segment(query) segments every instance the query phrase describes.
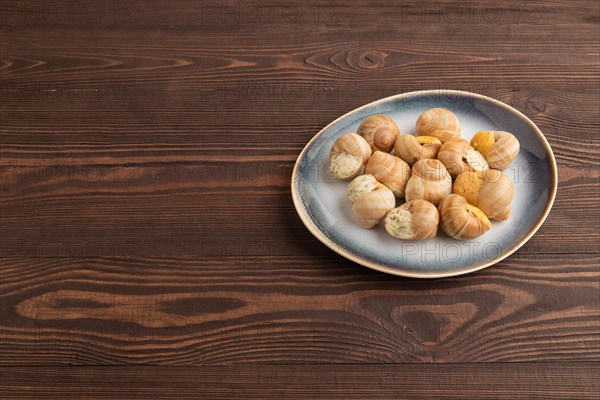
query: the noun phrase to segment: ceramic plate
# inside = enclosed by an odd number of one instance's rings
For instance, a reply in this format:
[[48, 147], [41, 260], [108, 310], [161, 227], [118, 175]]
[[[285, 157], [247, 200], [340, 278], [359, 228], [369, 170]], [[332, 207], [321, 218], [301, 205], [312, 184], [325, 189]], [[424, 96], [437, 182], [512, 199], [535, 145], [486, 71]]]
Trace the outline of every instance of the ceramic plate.
[[[488, 97], [468, 92], [443, 90], [406, 93], [382, 99], [354, 110], [332, 122], [317, 134], [306, 146], [297, 160], [292, 177], [292, 195], [297, 212], [308, 229], [324, 244], [344, 257], [370, 268], [395, 275], [424, 278], [434, 278], [458, 275], [476, 271], [498, 262], [516, 251], [538, 230], [550, 211], [557, 189], [557, 171], [555, 159], [549, 144], [537, 126], [523, 114], [508, 105]], [[402, 134], [414, 133], [415, 122], [422, 112], [435, 107], [448, 108], [458, 116], [463, 138], [470, 140], [478, 130], [500, 130], [512, 132], [519, 140], [521, 147], [520, 154], [504, 173], [516, 184], [511, 215], [507, 221], [493, 223], [493, 228], [482, 236], [470, 241], [457, 241], [447, 237], [439, 228], [437, 237], [423, 241], [400, 241], [388, 235], [382, 224], [371, 230], [364, 229], [359, 224], [346, 197], [347, 181], [338, 181], [329, 173], [328, 158], [331, 147], [338, 137], [349, 132], [356, 132], [361, 122], [370, 115], [385, 114], [393, 118], [398, 125]]]

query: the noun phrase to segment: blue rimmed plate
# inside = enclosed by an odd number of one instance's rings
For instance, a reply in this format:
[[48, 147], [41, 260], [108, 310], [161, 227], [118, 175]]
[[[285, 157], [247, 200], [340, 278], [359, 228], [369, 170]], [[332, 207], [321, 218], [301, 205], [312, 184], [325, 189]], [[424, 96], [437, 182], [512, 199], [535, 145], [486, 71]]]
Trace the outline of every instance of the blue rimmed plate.
[[[449, 90], [433, 90], [407, 93], [382, 99], [353, 110], [332, 122], [312, 138], [298, 157], [292, 176], [292, 196], [297, 212], [308, 229], [322, 242], [334, 251], [351, 260], [372, 269], [396, 275], [423, 278], [435, 278], [459, 275], [479, 270], [494, 264], [507, 257], [521, 247], [540, 227], [549, 213], [557, 191], [557, 168], [553, 153], [547, 141], [537, 126], [519, 111], [497, 100], [473, 93]], [[461, 125], [462, 137], [468, 140], [479, 130], [501, 130], [513, 133], [520, 141], [521, 151], [511, 166], [503, 172], [516, 184], [511, 215], [507, 221], [493, 223], [492, 229], [479, 238], [469, 241], [457, 241], [445, 236], [440, 228], [437, 237], [424, 241], [400, 241], [389, 236], [382, 225], [370, 230], [362, 228], [354, 217], [350, 203], [346, 197], [347, 182], [334, 179], [328, 171], [328, 154], [335, 140], [343, 134], [356, 131], [363, 120], [370, 115], [385, 114], [393, 118], [398, 125], [402, 134], [414, 133], [415, 122], [422, 112], [435, 107], [448, 108], [457, 115]]]

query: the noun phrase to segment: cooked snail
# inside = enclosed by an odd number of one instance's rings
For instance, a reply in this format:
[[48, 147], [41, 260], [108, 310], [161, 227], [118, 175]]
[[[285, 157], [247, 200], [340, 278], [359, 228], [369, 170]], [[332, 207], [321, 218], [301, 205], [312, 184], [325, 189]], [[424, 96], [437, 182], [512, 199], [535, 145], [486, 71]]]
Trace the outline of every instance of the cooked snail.
[[411, 169], [409, 165], [401, 159], [390, 154], [379, 151], [375, 151], [368, 160], [365, 166], [365, 174], [370, 174], [374, 176], [376, 180], [380, 182], [389, 188], [393, 192], [396, 197], [404, 197], [405, 187], [411, 175]]
[[512, 201], [500, 214], [496, 215], [493, 219], [499, 221], [505, 220], [509, 218], [511, 210], [512, 210]]
[[512, 207], [512, 200], [514, 193], [514, 186], [508, 177], [498, 170], [486, 170], [488, 171], [470, 172], [465, 172], [458, 176], [453, 186], [453, 192], [462, 196], [471, 204], [479, 208], [488, 218], [496, 220], [504, 220], [508, 218]]
[[462, 240], [467, 240], [475, 238], [482, 235], [490, 229], [492, 225], [487, 216], [480, 209], [473, 205], [469, 204], [467, 200], [462, 196], [457, 194], [450, 194], [441, 201], [439, 208], [441, 226], [444, 232], [449, 236], [455, 239]]
[[491, 168], [502, 170], [508, 168], [512, 162], [518, 155], [520, 148], [519, 142], [515, 136], [508, 132], [500, 131], [480, 131], [471, 139], [471, 146], [479, 151], [486, 159]]
[[469, 145], [469, 143], [465, 140], [460, 138], [458, 139], [453, 139], [446, 142], [442, 145], [438, 153], [438, 158], [444, 165], [452, 177], [455, 178], [464, 171], [480, 171], [489, 169], [488, 163], [482, 154]]
[[391, 151], [397, 138], [400, 133], [399, 129], [395, 122], [389, 117], [382, 114], [378, 114], [369, 117], [362, 122], [358, 129], [357, 133], [365, 138], [371, 147], [372, 151], [382, 151], [388, 153]]
[[362, 226], [366, 228], [372, 228], [379, 224], [379, 223], [395, 205], [395, 197], [391, 190], [382, 184], [381, 183], [377, 183], [374, 188], [367, 187], [355, 197], [352, 208]]
[[409, 240], [424, 240], [436, 236], [439, 220], [439, 215], [435, 206], [425, 200], [418, 199], [411, 201], [389, 211], [385, 218], [385, 230], [392, 236], [398, 239]]
[[405, 188], [405, 197], [407, 201], [422, 199], [426, 200], [437, 206], [443, 197], [451, 193], [452, 187], [452, 180], [448, 172], [444, 166], [439, 160], [431, 159], [417, 161], [413, 166], [412, 174]]
[[349, 200], [353, 203], [360, 194], [370, 192], [376, 188], [379, 183], [373, 175], [368, 174], [364, 174], [357, 177], [351, 181], [347, 188], [347, 196]]
[[418, 136], [432, 136], [438, 138], [442, 143], [452, 139], [460, 137], [460, 127], [458, 119], [452, 112], [444, 108], [433, 108], [426, 111], [420, 115], [416, 123], [416, 131]]
[[396, 156], [399, 157], [412, 166], [417, 161], [423, 159], [435, 159], [442, 144], [440, 140], [432, 136], [425, 136], [399, 135], [394, 146], [394, 151]]
[[372, 152], [370, 147], [366, 140], [360, 135], [353, 133], [347, 133], [336, 140], [332, 147], [329, 158], [329, 165], [331, 173], [337, 178], [343, 180], [351, 179], [358, 175], [366, 162], [370, 156]]

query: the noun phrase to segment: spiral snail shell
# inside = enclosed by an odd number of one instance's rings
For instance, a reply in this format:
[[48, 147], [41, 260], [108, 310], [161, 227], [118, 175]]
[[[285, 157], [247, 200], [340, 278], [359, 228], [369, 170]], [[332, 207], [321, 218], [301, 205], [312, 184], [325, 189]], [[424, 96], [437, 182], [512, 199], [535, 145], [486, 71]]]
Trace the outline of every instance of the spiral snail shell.
[[445, 108], [433, 108], [426, 111], [420, 115], [416, 123], [416, 131], [418, 136], [432, 136], [438, 138], [442, 143], [452, 139], [459, 138], [461, 132], [458, 117], [449, 110]]
[[346, 180], [354, 178], [361, 172], [362, 168], [372, 153], [370, 146], [362, 136], [354, 133], [347, 133], [336, 140], [333, 145], [329, 157], [329, 167], [333, 176], [342, 180]]
[[[348, 191], [350, 200], [354, 199], [352, 207], [354, 213], [363, 227], [368, 228], [372, 228], [379, 224], [390, 210], [395, 207], [395, 197], [391, 190], [382, 184], [378, 182], [373, 186], [368, 183], [362, 189], [351, 191], [357, 195], [350, 196], [350, 190]], [[364, 181], [355, 185], [358, 186], [363, 186]], [[354, 179], [360, 179], [362, 176]]]
[[394, 152], [396, 156], [401, 158], [411, 166], [417, 161], [424, 159], [435, 159], [442, 144], [440, 140], [432, 136], [423, 136], [399, 135], [394, 146]]
[[365, 166], [365, 173], [373, 175], [377, 180], [389, 188], [393, 192], [396, 197], [405, 197], [405, 187], [411, 175], [411, 169], [409, 165], [401, 159], [390, 154], [379, 151], [375, 151], [368, 160]]
[[382, 151], [388, 153], [393, 149], [396, 139], [400, 134], [399, 128], [393, 120], [386, 115], [379, 114], [368, 117], [362, 122], [357, 131], [358, 134], [364, 137], [371, 147], [372, 151]]
[[504, 220], [508, 218], [512, 207], [512, 200], [514, 193], [514, 186], [511, 180], [499, 170], [487, 170], [485, 171], [473, 172], [467, 171], [458, 176], [453, 186], [453, 192], [462, 196], [471, 204], [479, 208], [488, 218], [496, 220]]
[[437, 206], [442, 198], [451, 193], [452, 187], [452, 180], [444, 165], [438, 160], [428, 159], [418, 161], [413, 165], [412, 174], [405, 188], [405, 197], [407, 201], [419, 199], [423, 199], [428, 201]]
[[392, 236], [398, 239], [405, 240], [424, 240], [436, 236], [438, 227], [439, 219], [438, 211], [434, 205], [422, 199], [417, 199], [404, 204], [389, 211], [385, 218], [385, 230]]
[[442, 145], [438, 153], [438, 158], [445, 166], [453, 179], [463, 172], [466, 171], [480, 171], [489, 169], [488, 163], [481, 153], [476, 150], [465, 140], [461, 138], [449, 140]]
[[444, 232], [449, 236], [458, 240], [469, 240], [481, 236], [491, 228], [491, 223], [485, 214], [475, 206], [468, 203], [464, 197], [458, 194], [450, 194], [442, 200], [439, 206], [440, 220], [440, 224]]
[[471, 139], [471, 145], [483, 155], [491, 168], [501, 170], [508, 168], [512, 162], [517, 156], [520, 150], [520, 145], [515, 136], [508, 132], [502, 131], [480, 131]]

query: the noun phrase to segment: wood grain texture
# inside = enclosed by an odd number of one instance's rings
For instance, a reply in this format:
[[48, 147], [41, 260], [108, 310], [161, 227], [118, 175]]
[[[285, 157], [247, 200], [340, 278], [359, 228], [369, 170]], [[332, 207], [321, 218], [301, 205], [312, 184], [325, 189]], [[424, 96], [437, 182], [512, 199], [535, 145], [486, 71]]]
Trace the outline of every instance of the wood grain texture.
[[[89, 2], [24, 0], [0, 2], [0, 394], [3, 398], [369, 398], [597, 398], [600, 355], [600, 4], [596, 1], [404, 1], [271, 2], [227, 0], [223, 2], [94, 0]], [[431, 281], [403, 279], [371, 271], [341, 258], [315, 239], [302, 224], [292, 205], [289, 181], [295, 159], [312, 136], [332, 120], [361, 105], [393, 94], [430, 89], [457, 89], [481, 93], [510, 104], [532, 119], [548, 138], [559, 164], [559, 190], [553, 209], [539, 232], [517, 253], [493, 267], [467, 276]], [[527, 171], [517, 170], [514, 179], [525, 179]]]
[[75, 397], [79, 399], [229, 399], [233, 398], [254, 399], [299, 399], [303, 400], [322, 399], [411, 399], [433, 398], [446, 400], [471, 398], [486, 400], [510, 398], [536, 400], [563, 399], [596, 399], [600, 388], [597, 376], [600, 371], [597, 363], [564, 364], [548, 363], [493, 364], [455, 364], [450, 366], [418, 364], [364, 366], [358, 368], [351, 366], [247, 366], [180, 368], [135, 367], [117, 368], [97, 367], [75, 368], [0, 368], [0, 387], [6, 399], [62, 399]]
[[548, 361], [555, 360], [598, 360], [600, 333], [597, 316], [600, 284], [597, 279], [598, 256], [518, 255], [502, 262], [498, 266], [467, 276], [435, 281], [419, 281], [388, 276], [355, 265], [338, 256], [236, 257], [224, 249], [222, 254], [214, 253], [211, 260], [109, 257], [104, 258], [73, 256], [3, 260], [1, 311], [3, 316], [1, 328], [3, 365], [89, 365], [140, 364], [189, 365], [259, 363], [263, 364], [452, 362]]

